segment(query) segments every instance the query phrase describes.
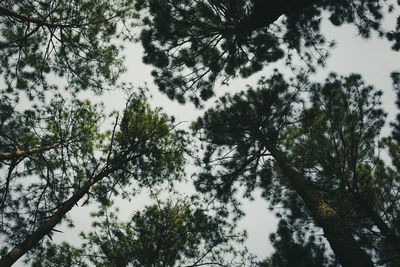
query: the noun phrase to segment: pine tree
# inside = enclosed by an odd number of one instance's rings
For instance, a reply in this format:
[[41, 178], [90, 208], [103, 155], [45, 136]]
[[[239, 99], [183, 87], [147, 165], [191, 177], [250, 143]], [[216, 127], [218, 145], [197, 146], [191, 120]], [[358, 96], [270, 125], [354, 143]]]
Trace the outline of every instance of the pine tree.
[[[224, 202], [236, 201], [235, 194], [239, 187], [246, 187], [245, 196], [250, 197], [253, 190], [257, 187], [263, 188], [265, 197], [270, 200], [272, 206], [279, 205], [284, 207], [286, 211], [280, 214], [291, 224], [299, 223], [315, 225], [322, 229], [338, 261], [344, 266], [359, 266], [372, 265], [371, 258], [376, 256], [378, 261], [397, 262], [398, 232], [395, 222], [398, 218], [398, 199], [396, 195], [398, 191], [398, 175], [376, 157], [376, 143], [380, 130], [384, 123], [385, 114], [379, 106], [381, 93], [370, 86], [366, 86], [358, 75], [339, 77], [332, 74], [324, 84], [288, 84], [281, 75], [276, 73], [269, 79], [261, 79], [257, 89], [250, 88], [247, 92], [222, 97], [214, 108], [210, 109], [192, 126], [205, 145], [203, 160], [199, 163], [204, 169], [195, 182], [198, 190]], [[362, 248], [374, 251], [372, 255], [367, 255]], [[310, 96], [307, 102], [303, 100], [305, 92]], [[356, 252], [360, 254], [352, 259]]]
[[[47, 235], [51, 237], [55, 227], [64, 219], [66, 214], [82, 199], [86, 199], [85, 204], [96, 202], [107, 205], [111, 196], [122, 194], [132, 197], [140, 188], [153, 186], [157, 184], [171, 182], [180, 178], [183, 170], [183, 157], [186, 150], [185, 132], [174, 130], [173, 119], [164, 114], [158, 109], [152, 110], [146, 102], [137, 96], [132, 96], [128, 102], [121, 122], [116, 121], [113, 132], [101, 133], [98, 128], [99, 113], [87, 103], [81, 107], [79, 101], [77, 111], [64, 108], [59, 102], [45, 108], [49, 112], [59, 114], [58, 118], [45, 113], [40, 115], [51, 120], [47, 125], [33, 120], [33, 129], [27, 126], [29, 131], [24, 131], [14, 139], [40, 140], [53, 134], [62, 140], [69, 140], [50, 149], [43, 149], [29, 155], [22, 155], [2, 161], [4, 167], [8, 168], [8, 175], [2, 186], [2, 202], [1, 213], [3, 217], [1, 228], [2, 237], [14, 248], [7, 252], [8, 246], [2, 248], [1, 266], [9, 266], [31, 249], [37, 247], [40, 240]], [[37, 128], [43, 130], [43, 136], [36, 136]], [[25, 143], [13, 143], [22, 149]], [[24, 177], [31, 177], [28, 182]], [[1, 131], [2, 137], [7, 135]]]
[[46, 92], [52, 89], [65, 87], [69, 92], [77, 92], [88, 89], [99, 93], [105, 89], [109, 89], [115, 86], [120, 73], [126, 68], [122, 65], [121, 46], [115, 41], [133, 37], [130, 35], [132, 19], [136, 16], [132, 8], [133, 1], [129, 0], [101, 1], [60, 1], [50, 0], [42, 1], [8, 0], [0, 3], [0, 55], [1, 69], [0, 74], [4, 79], [6, 86], [0, 90], [7, 94], [25, 91], [30, 98], [44, 97]]
[[202, 266], [206, 265], [239, 266], [246, 266], [246, 257], [233, 254], [238, 252], [237, 248], [243, 240], [244, 236], [234, 232], [234, 225], [227, 222], [225, 217], [221, 215], [218, 209], [206, 207], [194, 199], [162, 201], [158, 200], [156, 204], [146, 206], [143, 211], [136, 211], [127, 222], [121, 222], [116, 213], [108, 211], [107, 208], [103, 208], [94, 215], [97, 219], [91, 232], [82, 234], [84, 241], [81, 247], [77, 248], [66, 243], [58, 246], [50, 243], [39, 253], [32, 266], [45, 266], [54, 265], [67, 267], [88, 265], [101, 266]]

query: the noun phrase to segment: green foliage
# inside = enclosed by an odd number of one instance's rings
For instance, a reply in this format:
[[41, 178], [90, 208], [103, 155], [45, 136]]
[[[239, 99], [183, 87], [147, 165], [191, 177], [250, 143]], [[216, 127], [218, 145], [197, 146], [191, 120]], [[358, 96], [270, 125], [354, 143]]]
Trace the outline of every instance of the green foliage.
[[6, 84], [6, 88], [1, 91], [9, 93], [18, 90], [25, 91], [30, 98], [37, 96], [42, 97], [47, 90], [60, 87], [59, 80], [55, 83], [54, 78], [67, 80], [66, 89], [71, 92], [76, 92], [89, 89], [99, 93], [110, 86], [114, 86], [119, 75], [124, 69], [120, 52], [122, 47], [116, 43], [116, 39], [128, 38], [130, 33], [121, 31], [122, 26], [129, 29], [132, 18], [136, 16], [134, 11], [129, 7], [133, 5], [133, 0], [118, 0], [112, 1], [92, 0], [65, 2], [52, 0], [40, 1], [17, 1], [11, 0], [0, 4], [0, 58], [1, 66], [0, 74]]
[[[399, 110], [400, 108], [400, 72], [393, 72], [391, 75], [393, 82], [393, 86], [396, 93], [397, 97], [396, 105]], [[398, 114], [394, 123], [393, 121], [391, 125], [393, 128], [393, 132], [392, 134], [393, 138], [398, 142], [396, 143], [400, 143], [400, 114]]]
[[[380, 107], [381, 103], [380, 98], [383, 92], [375, 90], [372, 86], [366, 86], [359, 75], [351, 75], [344, 78], [331, 74], [323, 86], [316, 84], [310, 88], [310, 95], [311, 107], [304, 111], [302, 117], [302, 123], [299, 128], [295, 127], [289, 130], [287, 138], [287, 148], [291, 150], [296, 157], [293, 162], [302, 161], [296, 165], [306, 172], [317, 173], [317, 177], [334, 181], [333, 177], [342, 182], [344, 186], [362, 191], [369, 183], [359, 178], [354, 172], [361, 171], [357, 167], [366, 168], [366, 165], [373, 164], [377, 139], [384, 124], [386, 115]], [[334, 191], [335, 185], [331, 184], [326, 186]]]
[[[396, 227], [392, 222], [397, 220], [398, 214], [389, 212], [388, 207], [393, 207], [398, 189], [398, 176], [378, 158], [378, 144], [380, 132], [384, 124], [386, 115], [381, 108], [381, 103], [380, 99], [382, 92], [376, 90], [371, 86], [366, 86], [358, 75], [341, 78], [331, 75], [326, 81], [324, 86], [317, 85], [310, 88], [311, 107], [304, 110], [301, 125], [288, 128], [285, 146], [292, 161], [308, 178], [321, 193], [331, 206], [336, 208], [348, 226], [352, 228], [361, 245], [374, 252], [378, 261], [396, 264], [398, 254], [394, 248], [400, 244], [396, 232]], [[292, 222], [296, 220], [309, 220], [307, 214], [302, 212], [301, 203], [293, 197], [284, 201], [284, 206], [290, 209], [288, 216]], [[379, 233], [371, 229], [375, 227], [379, 228]]]
[[39, 259], [33, 262], [32, 266], [38, 267], [45, 266], [53, 266], [51, 265], [58, 266], [87, 266], [81, 256], [85, 251], [71, 247], [68, 243], [64, 242], [58, 246], [48, 242], [46, 244], [46, 250], [42, 250], [38, 256]]
[[[154, 0], [146, 1], [140, 0], [135, 3], [136, 9], [141, 12], [143, 27], [141, 35], [142, 44], [145, 50], [143, 61], [156, 67], [152, 74], [159, 89], [169, 97], [181, 103], [188, 99], [197, 106], [201, 105], [200, 101], [208, 99], [214, 95], [213, 89], [216, 81], [228, 82], [230, 78], [238, 76], [247, 77], [263, 68], [267, 64], [286, 58], [288, 64], [292, 66], [292, 61], [297, 53], [312, 71], [315, 67], [314, 63], [323, 64], [328, 54], [328, 49], [332, 44], [327, 44], [325, 36], [319, 31], [323, 12], [327, 13], [331, 22], [337, 26], [347, 23], [355, 24], [362, 37], [369, 37], [372, 30], [376, 31], [381, 35], [385, 34], [381, 24], [385, 5], [390, 12], [394, 6], [379, 1], [371, 0], [341, 1], [289, 0], [277, 2], [272, 0], [208, 1], [170, 0], [166, 1]], [[396, 39], [396, 33], [391, 33], [387, 35], [391, 41]], [[284, 50], [289, 51], [285, 56]]]
[[[285, 136], [285, 148], [292, 161], [308, 178], [320, 192], [330, 205], [340, 213], [345, 222], [354, 232], [361, 245], [371, 251], [378, 263], [393, 266], [398, 265], [398, 253], [396, 247], [400, 245], [399, 232], [396, 223], [399, 217], [399, 207], [398, 203], [399, 181], [398, 169], [394, 170], [379, 158], [379, 150], [386, 147], [396, 167], [397, 143], [391, 142], [392, 138], [385, 138], [380, 143], [380, 132], [384, 124], [386, 115], [381, 108], [381, 92], [363, 83], [360, 76], [354, 75], [345, 78], [330, 75], [323, 86], [317, 84], [311, 87], [310, 94], [311, 105], [303, 111], [301, 125], [288, 127]], [[289, 224], [309, 224], [310, 216], [302, 205], [301, 200], [292, 193], [292, 197], [287, 191], [283, 190], [275, 196], [288, 210], [280, 215], [288, 219]]]
[[[381, 108], [380, 97], [382, 93], [371, 86], [365, 85], [359, 75], [341, 77], [331, 74], [324, 84], [308, 84], [304, 87], [295, 87], [285, 82], [282, 76], [275, 74], [266, 82], [262, 80], [258, 89], [249, 89], [247, 93], [240, 93], [232, 96], [228, 95], [221, 98], [215, 108], [209, 110], [193, 126], [194, 131], [205, 144], [203, 160], [197, 163], [204, 167], [195, 182], [196, 188], [200, 191], [234, 205], [238, 204], [235, 195], [238, 188], [246, 188], [245, 196], [250, 197], [253, 190], [258, 187], [264, 190], [263, 195], [271, 204], [271, 209], [278, 205], [282, 208], [276, 214], [286, 220], [300, 236], [314, 235], [315, 223], [307, 207], [282, 172], [271, 159], [268, 148], [272, 146], [279, 147], [313, 187], [319, 192], [325, 201], [341, 215], [346, 226], [351, 229], [362, 247], [367, 248], [378, 262], [397, 265], [399, 239], [397, 223], [399, 216], [398, 194], [399, 190], [399, 175], [378, 158], [377, 149], [380, 131], [383, 126], [386, 115]], [[398, 149], [397, 144], [388, 142], [394, 160]], [[304, 93], [300, 96], [297, 88], [302, 88]], [[301, 97], [308, 98], [303, 103]]]
[[[233, 234], [234, 225], [227, 223], [227, 206], [209, 211], [198, 201], [160, 202], [132, 215], [128, 222], [119, 222], [115, 213], [107, 213], [114, 196], [130, 198], [143, 188], [162, 184], [171, 186], [182, 178], [188, 143], [186, 132], [176, 129], [175, 121], [157, 109], [151, 109], [143, 95], [131, 95], [121, 116], [117, 115], [113, 128], [102, 132], [99, 125], [106, 120], [101, 106], [74, 99], [69, 102], [60, 95], [51, 96], [48, 90], [64, 87], [73, 96], [85, 89], [98, 93], [115, 86], [119, 75], [125, 70], [121, 55], [121, 40], [134, 41], [130, 32], [133, 20], [140, 14], [142, 26], [141, 39], [145, 51], [144, 62], [154, 66], [153, 76], [160, 90], [181, 103], [189, 99], [197, 106], [213, 96], [216, 82], [228, 83], [230, 79], [239, 76], [245, 78], [261, 70], [266, 65], [284, 59], [290, 67], [297, 56], [312, 70], [327, 57], [330, 44], [319, 30], [324, 13], [333, 25], [354, 24], [363, 38], [375, 32], [393, 42], [392, 50], [399, 50], [400, 18], [393, 32], [381, 27], [386, 2], [373, 0], [336, 1], [330, 0], [252, 0], [200, 0], [196, 1], [180, 0], [91, 0], [66, 2], [53, 0], [22, 1], [8, 0], [0, 4], [0, 75], [5, 85], [0, 96], [0, 168], [3, 175], [0, 179], [0, 219], [1, 256], [11, 247], [29, 237], [52, 215], [62, 214], [66, 202], [86, 185], [90, 184], [84, 204], [99, 204], [100, 210], [92, 232], [82, 235], [86, 242], [78, 249], [66, 243], [57, 245], [47, 242], [43, 250], [30, 251], [37, 254], [34, 266], [158, 266], [219, 264], [229, 266], [242, 266], [253, 261], [244, 251], [234, 248], [245, 236]], [[203, 159], [197, 164], [204, 168], [195, 180], [196, 189], [211, 199], [233, 204], [240, 215], [236, 193], [244, 188], [244, 196], [251, 198], [254, 190], [260, 187], [273, 208], [280, 205], [277, 215], [282, 218], [277, 234], [270, 237], [276, 250], [261, 266], [336, 266], [335, 260], [327, 257], [325, 241], [319, 237], [311, 213], [270, 156], [268, 148], [279, 147], [326, 202], [339, 213], [359, 244], [370, 253], [376, 263], [398, 267], [400, 240], [399, 224], [400, 118], [394, 125], [392, 137], [378, 140], [386, 116], [380, 106], [380, 92], [364, 84], [358, 74], [340, 78], [332, 73], [323, 84], [309, 83], [302, 77], [288, 82], [276, 71], [270, 79], [262, 78], [256, 87], [235, 95], [226, 95], [191, 126], [205, 146]], [[21, 90], [38, 102], [22, 112], [16, 105]], [[378, 148], [387, 150], [393, 165], [388, 167], [377, 153]], [[399, 74], [393, 73], [394, 86], [399, 89]], [[46, 232], [51, 239], [52, 227]], [[389, 13], [394, 5], [387, 5]], [[74, 222], [65, 218], [72, 227]]]
[[[16, 154], [9, 158], [2, 158], [2, 169], [7, 175], [1, 178], [1, 236], [7, 241], [3, 243], [2, 254], [6, 253], [7, 245], [14, 245], [23, 240], [41, 225], [46, 219], [52, 215], [76, 192], [92, 177], [98, 177], [91, 193], [86, 195], [85, 205], [95, 200], [101, 205], [108, 206], [113, 196], [121, 194], [125, 197], [131, 197], [143, 187], [150, 187], [156, 184], [169, 183], [179, 179], [182, 174], [187, 141], [184, 131], [174, 129], [173, 120], [164, 114], [158, 109], [152, 110], [143, 98], [139, 100], [135, 95], [131, 97], [124, 112], [124, 119], [114, 127], [114, 131], [101, 132], [99, 127], [104, 119], [100, 105], [91, 105], [89, 101], [73, 101], [69, 103], [59, 96], [48, 103], [20, 113], [13, 111], [6, 99], [2, 102], [0, 141], [1, 141], [1, 152], [12, 154], [14, 150], [27, 151], [35, 147], [46, 148], [29, 154]], [[45, 147], [57, 143], [58, 145], [47, 148]], [[64, 218], [72, 225], [70, 219]], [[108, 175], [100, 176], [107, 171]], [[48, 229], [51, 236], [52, 229]]]
[[396, 29], [393, 31], [387, 33], [387, 37], [389, 40], [394, 42], [393, 46], [392, 44], [392, 49], [396, 51], [399, 51], [400, 49], [400, 15], [397, 19]]
[[284, 220], [280, 220], [278, 227], [278, 230], [274, 233], [270, 235], [270, 240], [274, 248], [274, 251], [272, 255], [259, 264], [260, 267], [290, 267], [294, 266], [305, 267], [312, 266], [316, 267], [325, 266], [338, 266], [338, 264], [334, 262], [330, 258], [325, 255], [326, 248], [320, 236], [317, 240], [314, 235], [309, 236], [308, 238], [300, 231], [293, 230], [291, 225], [289, 225]]
[[[117, 77], [124, 71], [121, 54], [123, 40], [134, 40], [130, 32], [136, 13], [132, 7], [133, 0], [121, 0], [111, 1], [95, 0], [63, 2], [53, 0], [37, 1], [10, 1], [0, 3], [0, 76], [4, 82], [0, 102], [0, 167], [3, 175], [0, 179], [0, 237], [2, 241], [1, 255], [5, 255], [9, 248], [36, 236], [52, 235], [53, 227], [47, 227], [49, 219], [57, 217], [56, 224], [63, 217], [73, 227], [71, 219], [64, 216], [72, 207], [65, 207], [85, 197], [83, 205], [97, 203], [104, 207], [110, 205], [113, 196], [120, 195], [125, 198], [133, 197], [141, 188], [164, 183], [171, 185], [182, 177], [187, 137], [183, 131], [175, 129], [174, 120], [166, 115], [159, 109], [151, 110], [143, 95], [131, 95], [120, 121], [118, 115], [113, 129], [102, 131], [100, 127], [106, 120], [102, 105], [93, 105], [88, 101], [75, 100], [76, 92], [89, 89], [97, 93], [116, 86]], [[25, 107], [18, 106], [20, 91], [24, 91], [31, 102]], [[68, 95], [64, 97], [48, 90], [61, 89], [64, 84]], [[66, 253], [77, 254], [66, 245], [61, 248]], [[69, 258], [58, 258], [59, 264], [68, 264]], [[12, 258], [10, 265], [17, 259]], [[41, 244], [35, 244], [36, 249]]]
[[140, 99], [144, 96], [132, 96], [128, 101], [120, 123], [118, 124], [119, 128], [114, 133], [109, 145], [105, 148], [102, 160], [106, 161], [105, 165], [116, 169], [110, 175], [99, 184], [94, 187], [99, 197], [100, 202], [106, 205], [109, 201], [108, 197], [109, 193], [117, 195], [122, 194], [123, 197], [129, 197], [135, 191], [135, 187], [131, 187], [133, 180], [138, 188], [145, 187], [150, 187], [158, 183], [172, 183], [179, 180], [183, 172], [185, 155], [189, 152], [187, 148], [188, 141], [186, 132], [176, 129], [175, 130], [174, 119], [161, 112], [161, 109], [151, 109], [144, 99]]
[[77, 249], [65, 243], [59, 246], [47, 244], [46, 249], [39, 254], [34, 262], [33, 266], [84, 266], [84, 264], [98, 266], [177, 266], [192, 265], [196, 266], [203, 265], [243, 266], [232, 260], [233, 252], [237, 250], [233, 248], [234, 244], [239, 245], [243, 240], [243, 235], [233, 233], [234, 226], [226, 222], [225, 218], [219, 216], [217, 211], [203, 210], [201, 203], [185, 200], [179, 200], [174, 203], [170, 201], [162, 202], [158, 201], [157, 204], [148, 206], [141, 212], [135, 212], [128, 222], [119, 222], [117, 213], [100, 211], [94, 215], [101, 220], [94, 223], [94, 231], [87, 234], [81, 234], [85, 241], [81, 248]]
[[301, 88], [296, 85], [291, 85], [286, 82], [281, 74], [276, 72], [270, 79], [262, 78], [258, 83], [258, 89], [250, 88], [245, 92], [234, 95], [226, 95], [219, 100], [214, 108], [208, 110], [192, 127], [202, 141], [206, 144], [203, 161], [197, 163], [205, 168], [194, 183], [200, 192], [215, 194], [225, 202], [231, 199], [239, 187], [246, 188], [245, 196], [250, 197], [253, 190], [261, 184], [268, 187], [271, 177], [271, 164], [268, 157], [269, 154], [264, 144], [279, 144], [280, 133], [287, 125], [292, 123], [293, 118], [296, 108], [295, 103], [299, 101], [298, 93]]
[[1, 158], [1, 165], [2, 172], [0, 192], [1, 198], [0, 214], [2, 218], [0, 226], [0, 232], [5, 241], [2, 245], [19, 243], [26, 235], [42, 223], [43, 219], [53, 213], [55, 208], [59, 207], [68, 196], [81, 185], [96, 165], [94, 154], [95, 147], [100, 144], [104, 136], [100, 135], [99, 127], [104, 118], [102, 114], [102, 105], [92, 105], [87, 101], [74, 100], [69, 102], [57, 95], [48, 103], [42, 103], [29, 110], [21, 112], [12, 109], [11, 102], [4, 97], [1, 110], [0, 137], [1, 154], [19, 151], [28, 151], [32, 149], [39, 148], [36, 152], [29, 154], [15, 155], [9, 158]]

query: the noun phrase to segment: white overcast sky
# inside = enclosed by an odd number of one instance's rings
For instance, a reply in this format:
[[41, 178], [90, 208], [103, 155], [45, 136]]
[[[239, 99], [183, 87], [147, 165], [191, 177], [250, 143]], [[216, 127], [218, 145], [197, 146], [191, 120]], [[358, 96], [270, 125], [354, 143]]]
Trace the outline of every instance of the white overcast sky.
[[[322, 31], [328, 39], [336, 40], [337, 44], [327, 62], [326, 68], [317, 70], [317, 74], [314, 78], [319, 81], [323, 80], [328, 72], [336, 72], [342, 75], [346, 75], [350, 73], [360, 73], [363, 77], [367, 84], [371, 84], [384, 92], [383, 98], [384, 108], [389, 114], [388, 120], [393, 119], [396, 112], [394, 108], [395, 96], [393, 92], [390, 77], [391, 71], [400, 70], [400, 53], [391, 51], [389, 42], [383, 39], [373, 38], [369, 40], [364, 40], [359, 36], [353, 26], [344, 26], [337, 28], [332, 27], [329, 23], [324, 23]], [[179, 121], [186, 121], [182, 124], [187, 126], [204, 111], [194, 109], [192, 104], [181, 105], [169, 100], [165, 96], [160, 94], [152, 83], [152, 79], [150, 75], [151, 67], [142, 64], [142, 49], [140, 44], [129, 45], [125, 52], [128, 71], [123, 77], [125, 81], [130, 82], [137, 86], [143, 86], [145, 82], [154, 96], [151, 102], [154, 106], [162, 106], [167, 114], [172, 115]], [[262, 258], [270, 254], [272, 249], [268, 239], [269, 234], [276, 230], [277, 219], [267, 210], [268, 204], [259, 197], [259, 192], [255, 192], [256, 201], [244, 201], [243, 208], [247, 215], [240, 223], [240, 227], [246, 228], [248, 232], [248, 239], [246, 244], [251, 252]], [[56, 240], [65, 240], [76, 245], [80, 242], [77, 233], [83, 230], [88, 230], [91, 222], [88, 215], [91, 208], [74, 207], [70, 214], [75, 222], [76, 230], [65, 229], [65, 233], [55, 233]], [[112, 91], [104, 93], [102, 97], [96, 99], [105, 102], [106, 112], [114, 110], [122, 110], [125, 104], [125, 95], [121, 92]], [[126, 210], [143, 207], [146, 197], [145, 195], [131, 203], [124, 202], [116, 203], [123, 211], [121, 218], [126, 219], [130, 214]], [[268, 77], [271, 73], [270, 69], [261, 71], [256, 77], [245, 80], [238, 79], [232, 82], [230, 88], [236, 90], [244, 90], [246, 84], [254, 85], [257, 76], [263, 75]], [[226, 88], [218, 88], [219, 95], [230, 89]], [[393, 14], [386, 24], [394, 25]], [[15, 266], [24, 266], [21, 260]], [[389, 133], [388, 126], [384, 132]], [[63, 229], [63, 227], [56, 228]]]

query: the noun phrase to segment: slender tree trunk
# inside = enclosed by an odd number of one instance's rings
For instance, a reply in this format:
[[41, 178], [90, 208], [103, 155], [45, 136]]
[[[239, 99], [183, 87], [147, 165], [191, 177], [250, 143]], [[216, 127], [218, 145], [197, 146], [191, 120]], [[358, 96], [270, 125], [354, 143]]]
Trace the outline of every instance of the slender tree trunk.
[[307, 207], [311, 212], [313, 218], [318, 226], [322, 228], [326, 237], [340, 264], [345, 267], [365, 267], [374, 266], [370, 257], [366, 252], [362, 250], [343, 221], [338, 214], [320, 195], [313, 185], [305, 180], [304, 176], [299, 171], [280, 150], [272, 146], [268, 146], [267, 148], [283, 172], [285, 174], [294, 190], [298, 193], [305, 203]]
[[31, 234], [22, 242], [16, 246], [10, 251], [6, 254], [0, 259], [0, 266], [3, 267], [10, 266], [14, 263], [28, 251], [38, 243], [44, 236], [49, 235], [55, 226], [61, 221], [65, 214], [71, 210], [73, 206], [77, 204], [80, 199], [87, 194], [91, 186], [119, 168], [118, 165], [111, 168], [107, 168], [103, 170], [97, 175], [91, 178], [75, 193], [65, 202], [62, 205], [52, 216], [35, 231]]

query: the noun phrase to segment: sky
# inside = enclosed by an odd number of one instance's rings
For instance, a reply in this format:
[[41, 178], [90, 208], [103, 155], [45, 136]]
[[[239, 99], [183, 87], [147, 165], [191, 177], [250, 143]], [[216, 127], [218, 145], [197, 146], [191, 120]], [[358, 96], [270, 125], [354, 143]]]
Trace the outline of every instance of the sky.
[[[354, 26], [333, 27], [328, 23], [323, 23], [322, 31], [329, 38], [337, 41], [336, 47], [331, 51], [332, 55], [328, 58], [326, 67], [317, 69], [317, 74], [311, 78], [321, 82], [329, 72], [336, 72], [341, 75], [346, 75], [352, 73], [360, 73], [367, 84], [371, 84], [384, 92], [382, 100], [384, 109], [389, 113], [388, 121], [394, 119], [396, 111], [394, 107], [395, 95], [392, 89], [390, 75], [391, 71], [400, 71], [400, 53], [393, 52], [388, 41], [374, 37], [368, 40], [362, 39], [357, 33]], [[151, 67], [143, 64], [141, 59], [143, 50], [140, 44], [129, 44], [125, 52], [127, 71], [121, 78], [125, 81], [130, 82], [137, 86], [142, 86], [147, 84], [153, 97], [150, 101], [153, 107], [158, 106], [162, 107], [166, 113], [175, 117], [177, 122], [182, 122], [182, 127], [188, 127], [192, 121], [202, 114], [205, 110], [196, 110], [191, 103], [183, 105], [171, 101], [165, 96], [160, 94], [152, 82]], [[269, 234], [275, 231], [278, 220], [268, 209], [268, 203], [260, 197], [260, 191], [254, 193], [255, 201], [243, 200], [243, 209], [247, 214], [239, 223], [239, 228], [248, 230], [248, 239], [246, 243], [250, 251], [262, 259], [272, 253], [272, 248], [268, 239]], [[77, 227], [72, 231], [61, 225], [58, 229], [65, 233], [56, 233], [54, 237], [57, 241], [66, 240], [72, 244], [77, 243], [79, 231], [89, 230], [91, 222], [88, 213], [94, 210], [93, 207], [76, 207], [69, 214]], [[277, 67], [280, 71], [285, 72], [283, 64], [277, 64], [265, 69], [259, 73], [247, 79], [237, 79], [231, 82], [230, 86], [217, 88], [217, 94], [220, 95], [228, 91], [233, 92], [245, 89], [245, 84], [254, 85], [260, 75], [269, 77], [272, 68]], [[122, 92], [110, 91], [99, 97], [90, 96], [91, 100], [104, 102], [107, 114], [113, 110], [122, 110], [125, 104], [126, 97]], [[122, 201], [115, 203], [123, 212], [120, 213], [121, 219], [129, 218], [131, 208], [141, 208], [148, 200], [146, 192], [132, 202]], [[382, 134], [383, 136], [389, 134], [391, 128], [386, 126]], [[385, 23], [393, 25], [393, 15]], [[21, 260], [14, 266], [24, 266]], [[191, 186], [183, 185], [184, 190]], [[212, 105], [215, 99], [207, 104]], [[194, 169], [188, 167], [189, 171]]]

